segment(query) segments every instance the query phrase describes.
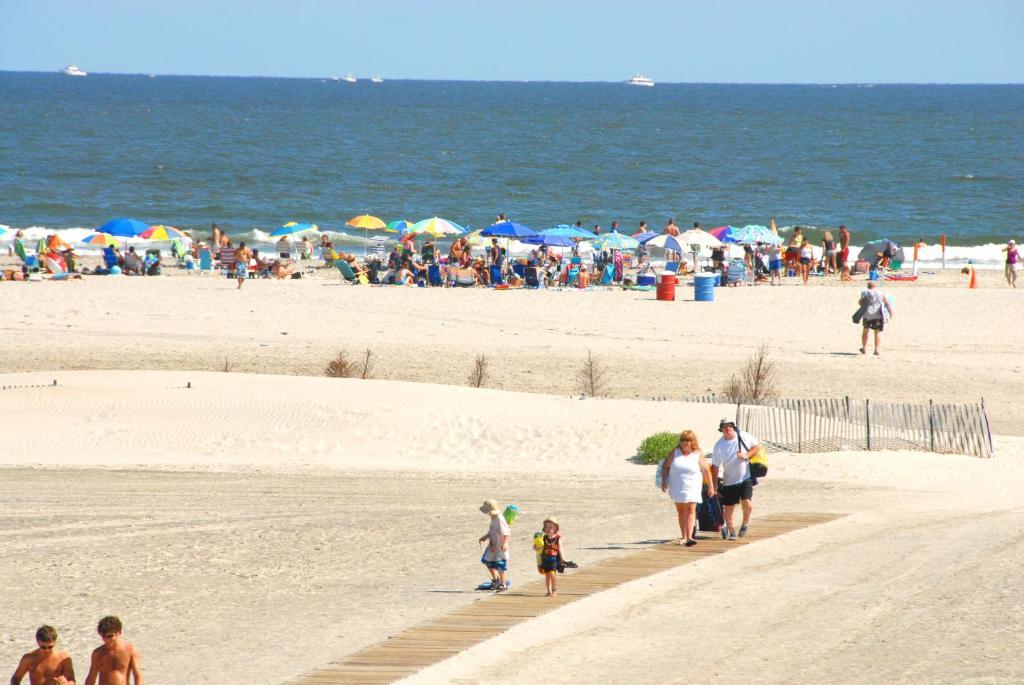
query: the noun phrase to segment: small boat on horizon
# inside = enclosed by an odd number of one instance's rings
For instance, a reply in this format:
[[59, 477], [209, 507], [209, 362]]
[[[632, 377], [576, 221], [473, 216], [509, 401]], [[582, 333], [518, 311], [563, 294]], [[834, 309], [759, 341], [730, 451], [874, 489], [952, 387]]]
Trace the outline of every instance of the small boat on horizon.
[[70, 76], [83, 77], [87, 76], [87, 72], [81, 69], [76, 65], [71, 64], [64, 68], [61, 73]]
[[383, 79], [379, 76], [375, 76], [370, 79], [371, 83], [380, 84], [378, 83], [383, 83]]
[[356, 83], [357, 79], [353, 74], [349, 73], [342, 79], [342, 80], [348, 83]]
[[629, 85], [645, 87], [652, 87], [656, 84], [652, 79], [637, 72], [630, 80], [626, 82]]

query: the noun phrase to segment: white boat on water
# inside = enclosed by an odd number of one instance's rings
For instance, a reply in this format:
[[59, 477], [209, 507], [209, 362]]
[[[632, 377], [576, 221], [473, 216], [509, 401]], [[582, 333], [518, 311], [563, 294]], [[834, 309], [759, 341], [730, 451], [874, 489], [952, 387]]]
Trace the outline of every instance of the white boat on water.
[[380, 84], [378, 83], [383, 83], [383, 79], [379, 76], [375, 76], [370, 79], [371, 83]]
[[641, 74], [637, 73], [630, 80], [626, 82], [629, 85], [647, 87], [652, 87], [656, 84], [653, 80]]
[[75, 65], [69, 65], [62, 70], [63, 74], [70, 76], [83, 77], [87, 76], [87, 72], [81, 69]]
[[355, 83], [357, 82], [357, 78], [353, 75], [350, 73], [345, 76], [342, 80], [348, 83]]

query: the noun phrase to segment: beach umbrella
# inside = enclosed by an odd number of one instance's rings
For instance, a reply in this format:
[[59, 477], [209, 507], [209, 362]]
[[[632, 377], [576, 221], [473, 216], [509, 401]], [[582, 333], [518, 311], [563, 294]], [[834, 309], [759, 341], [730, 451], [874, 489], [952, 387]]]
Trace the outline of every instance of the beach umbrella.
[[144, 222], [128, 218], [116, 218], [104, 224], [96, 230], [98, 232], [125, 238], [138, 236], [150, 228], [150, 225]]
[[585, 240], [593, 240], [597, 238], [597, 235], [579, 227], [562, 224], [552, 228], [541, 231], [542, 235], [551, 235], [572, 238], [579, 238]]
[[423, 220], [409, 227], [406, 233], [413, 235], [420, 235], [427, 234], [437, 237], [448, 235], [458, 235], [464, 233], [465, 229], [451, 221], [437, 217]]
[[663, 249], [681, 253], [688, 251], [688, 245], [685, 241], [681, 240], [681, 236], [675, 236], [667, 234], [661, 234], [654, 237], [645, 242], [645, 246], [650, 247], [658, 247]]
[[612, 232], [597, 237], [593, 244], [596, 249], [607, 249], [630, 250], [634, 249], [640, 244], [637, 240], [629, 236], [616, 232]]
[[389, 227], [384, 221], [377, 217], [363, 214], [352, 218], [346, 224], [355, 228], [363, 228], [364, 232], [364, 257], [367, 252], [368, 230], [379, 230], [390, 231]]
[[504, 221], [492, 225], [482, 230], [480, 234], [487, 237], [521, 238], [536, 235], [536, 232], [526, 226], [510, 221]]
[[769, 228], [762, 225], [745, 225], [740, 231], [752, 239], [748, 241], [744, 240], [739, 242], [759, 242], [769, 244], [781, 244], [784, 242], [782, 238], [772, 232]]
[[723, 226], [714, 228], [708, 230], [708, 232], [719, 240], [724, 243], [732, 243], [736, 242], [733, 238], [734, 229], [730, 226]]
[[182, 230], [170, 226], [156, 225], [151, 227], [141, 234], [140, 237], [145, 239], [159, 241], [170, 241], [174, 239], [190, 239]]
[[390, 232], [404, 233], [415, 224], [404, 219], [392, 221], [387, 223], [387, 226]]
[[865, 261], [874, 264], [879, 254], [887, 255], [891, 261], [897, 261], [901, 262], [905, 261], [903, 250], [898, 244], [889, 239], [880, 239], [865, 243], [858, 255], [857, 259]]
[[94, 233], [80, 240], [82, 243], [91, 245], [110, 246], [116, 247], [119, 243], [117, 238], [107, 233]]
[[308, 231], [319, 231], [319, 227], [314, 224], [298, 223], [293, 221], [285, 224], [283, 226], [271, 233], [271, 237], [280, 237], [293, 235]]
[[659, 234], [649, 231], [645, 231], [641, 232], [633, 233], [632, 237], [638, 241], [639, 243], [644, 244], [648, 241], [658, 236]]
[[694, 228], [686, 231], [675, 238], [680, 242], [692, 246], [720, 247], [723, 243], [716, 237], [708, 232], [698, 228]]
[[527, 244], [553, 246], [560, 247], [572, 247], [576, 244], [574, 239], [563, 236], [538, 234], [525, 237], [522, 242]]

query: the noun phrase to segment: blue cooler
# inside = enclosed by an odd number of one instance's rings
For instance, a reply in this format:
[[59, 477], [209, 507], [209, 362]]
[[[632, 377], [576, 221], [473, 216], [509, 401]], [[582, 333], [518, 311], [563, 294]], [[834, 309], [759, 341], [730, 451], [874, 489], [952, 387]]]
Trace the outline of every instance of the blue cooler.
[[644, 274], [642, 275], [638, 275], [637, 280], [637, 286], [656, 286], [656, 276], [652, 274]]
[[713, 274], [714, 282], [714, 286], [719, 288], [722, 284], [721, 276], [721, 272], [716, 272]]
[[710, 302], [714, 301], [714, 289], [717, 275], [709, 274], [699, 274], [694, 277], [695, 301], [702, 302]]

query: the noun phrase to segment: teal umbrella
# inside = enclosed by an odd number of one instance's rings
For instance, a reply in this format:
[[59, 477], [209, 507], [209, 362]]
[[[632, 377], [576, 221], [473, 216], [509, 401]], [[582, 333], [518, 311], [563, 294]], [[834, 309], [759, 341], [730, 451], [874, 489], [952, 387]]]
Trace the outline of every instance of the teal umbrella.
[[309, 224], [290, 222], [271, 233], [271, 237], [279, 237], [297, 234], [307, 231], [318, 231], [319, 227], [314, 224]]

